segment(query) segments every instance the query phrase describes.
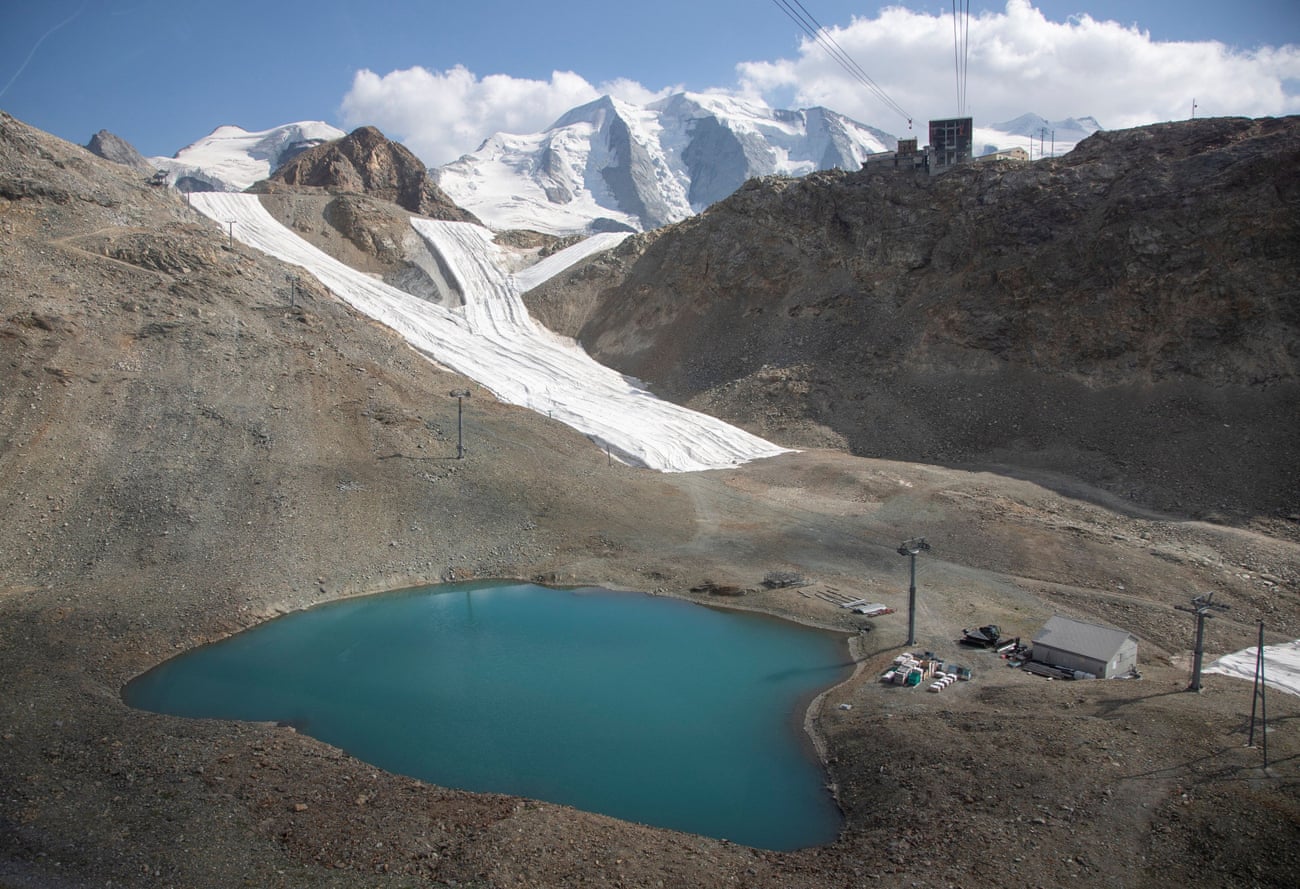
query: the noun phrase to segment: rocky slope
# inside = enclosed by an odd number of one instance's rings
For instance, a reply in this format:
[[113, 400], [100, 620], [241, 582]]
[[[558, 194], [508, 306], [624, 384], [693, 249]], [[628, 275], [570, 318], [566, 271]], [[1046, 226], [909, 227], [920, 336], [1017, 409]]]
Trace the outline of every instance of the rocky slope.
[[316, 146], [284, 164], [271, 177], [252, 186], [279, 220], [330, 254], [397, 287], [436, 302], [447, 302], [451, 288], [436, 285], [442, 273], [409, 223], [411, 214], [455, 221], [477, 222], [473, 215], [452, 203], [433, 181], [424, 165], [406, 148], [387, 139], [377, 128], [361, 127], [341, 139]]
[[936, 177], [895, 172], [818, 173], [801, 180], [760, 179], [706, 212], [527, 296], [535, 315], [559, 331], [577, 337], [596, 358], [651, 383], [663, 394], [725, 416], [786, 444], [847, 447], [854, 454], [1080, 479], [1148, 507], [1223, 521], [1278, 523], [1296, 533], [1300, 495], [1300, 290], [1300, 118], [1205, 120], [1094, 134], [1066, 157], [1026, 164], [975, 165]]
[[[1038, 886], [1294, 886], [1300, 870], [1298, 699], [1270, 695], [1270, 769], [1243, 743], [1250, 684], [1209, 676], [1203, 695], [1185, 695], [1192, 621], [1171, 606], [1204, 589], [1232, 607], [1207, 629], [1211, 653], [1250, 645], [1263, 619], [1271, 642], [1300, 637], [1300, 547], [1278, 536], [1119, 512], [1009, 478], [811, 450], [720, 472], [662, 475], [612, 464], [572, 430], [479, 393], [465, 405], [466, 459], [456, 460], [456, 404], [447, 391], [466, 385], [304, 279], [290, 306], [290, 268], [245, 249], [167, 190], [0, 113], [0, 677], [0, 886], [344, 887], [365, 886], [886, 887], [981, 885], [995, 866], [1003, 879]], [[331, 599], [442, 579], [501, 576], [608, 585], [723, 603], [688, 591], [706, 579], [752, 591], [724, 602], [844, 631], [861, 670], [809, 711], [846, 822], [839, 841], [819, 848], [776, 854], [515, 798], [436, 787], [377, 770], [286, 726], [168, 718], [126, 708], [121, 685], [167, 657], [286, 611]], [[918, 647], [952, 654], [958, 628], [990, 620], [1028, 636], [1053, 612], [1105, 620], [1139, 634], [1142, 682], [1046, 683], [972, 653], [976, 679], [936, 696], [879, 685], [879, 669], [903, 648], [901, 615], [861, 620], [821, 595], [864, 596], [903, 608], [907, 579], [897, 542], [921, 532], [935, 545], [921, 568]], [[311, 229], [327, 196], [283, 194], [281, 213]], [[813, 581], [801, 589], [764, 590], [760, 579], [779, 569]], [[336, 231], [321, 241], [355, 257], [362, 251]]]

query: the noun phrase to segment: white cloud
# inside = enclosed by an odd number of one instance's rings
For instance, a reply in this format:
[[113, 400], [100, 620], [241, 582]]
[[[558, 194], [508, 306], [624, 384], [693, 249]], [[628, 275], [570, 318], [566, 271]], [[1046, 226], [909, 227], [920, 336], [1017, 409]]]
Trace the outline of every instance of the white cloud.
[[[1079, 15], [1064, 23], [1050, 22], [1026, 0], [1009, 0], [1003, 13], [985, 13], [969, 19], [965, 113], [981, 124], [997, 123], [1031, 111], [1053, 119], [1092, 114], [1106, 128], [1114, 129], [1189, 117], [1195, 99], [1198, 116], [1273, 116], [1300, 112], [1300, 46], [1241, 51], [1217, 42], [1156, 42], [1136, 27]], [[898, 105], [913, 117], [917, 130], [928, 119], [956, 116], [959, 111], [952, 18], [890, 7], [874, 18], [856, 18], [847, 27], [827, 29], [835, 42]], [[797, 58], [741, 63], [737, 68], [741, 89], [767, 96], [793, 94], [796, 105], [824, 105], [893, 132], [905, 128], [904, 119], [837, 64], [822, 45], [805, 39]]]
[[527, 80], [500, 74], [480, 78], [460, 65], [444, 72], [431, 72], [421, 67], [393, 71], [382, 76], [368, 70], [358, 71], [340, 109], [346, 126], [374, 125], [390, 137], [401, 141], [430, 166], [448, 162], [477, 147], [485, 137], [497, 132], [528, 133], [540, 131], [569, 109], [600, 97], [601, 92], [573, 72], [554, 72], [549, 81]]
[[600, 89], [601, 95], [609, 95], [634, 105], [643, 106], [672, 94], [683, 90], [682, 86], [671, 86], [656, 90], [652, 90], [635, 81], [622, 78], [601, 85]]

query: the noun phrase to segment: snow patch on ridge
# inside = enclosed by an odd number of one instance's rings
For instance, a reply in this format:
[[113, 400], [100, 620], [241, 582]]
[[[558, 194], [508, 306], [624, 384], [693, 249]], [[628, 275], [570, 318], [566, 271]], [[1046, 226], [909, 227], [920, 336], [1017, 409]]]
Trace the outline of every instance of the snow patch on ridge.
[[317, 145], [343, 138], [346, 133], [320, 121], [305, 121], [254, 132], [230, 125], [219, 127], [207, 136], [183, 148], [172, 158], [155, 157], [148, 159], [154, 166], [168, 174], [169, 184], [182, 183], [182, 190], [242, 191], [258, 181], [265, 179], [277, 168], [301, 152]]

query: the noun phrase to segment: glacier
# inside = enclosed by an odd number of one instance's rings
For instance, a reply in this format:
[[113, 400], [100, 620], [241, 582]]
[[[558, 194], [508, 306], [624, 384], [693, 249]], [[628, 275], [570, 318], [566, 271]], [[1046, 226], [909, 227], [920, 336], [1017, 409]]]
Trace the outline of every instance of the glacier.
[[320, 121], [302, 121], [259, 131], [248, 131], [233, 125], [220, 126], [208, 135], [179, 150], [173, 158], [153, 157], [148, 161], [165, 174], [167, 183], [184, 191], [243, 191], [256, 182], [268, 178], [274, 170], [301, 152], [317, 145], [343, 138], [346, 134], [341, 130]]
[[535, 410], [578, 430], [622, 462], [666, 472], [683, 472], [725, 468], [789, 451], [706, 414], [659, 399], [639, 382], [595, 362], [579, 347], [532, 321], [522, 300], [523, 291], [597, 251], [614, 246], [623, 236], [609, 232], [584, 241], [512, 276], [504, 270], [508, 264], [491, 231], [473, 224], [412, 218], [412, 226], [429, 247], [442, 257], [464, 299], [463, 305], [451, 309], [392, 287], [327, 255], [275, 220], [253, 194], [206, 192], [191, 195], [192, 205], [224, 230], [231, 222], [234, 239], [311, 273], [337, 297], [397, 332], [427, 358], [477, 382], [500, 400]]
[[760, 101], [719, 94], [678, 93], [641, 107], [608, 95], [566, 112], [542, 133], [522, 135], [498, 133], [485, 140], [478, 149], [432, 171], [437, 183], [454, 201], [497, 230], [523, 228], [564, 235], [616, 229], [644, 231], [685, 219], [728, 196], [750, 178], [772, 174], [798, 176], [829, 167], [856, 171], [868, 155], [895, 148], [896, 138], [821, 107], [794, 111], [775, 110]]

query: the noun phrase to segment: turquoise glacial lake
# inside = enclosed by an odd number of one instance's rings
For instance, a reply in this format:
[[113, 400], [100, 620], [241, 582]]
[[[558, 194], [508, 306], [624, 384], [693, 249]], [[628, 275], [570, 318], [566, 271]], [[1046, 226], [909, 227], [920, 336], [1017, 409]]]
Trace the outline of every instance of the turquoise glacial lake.
[[826, 776], [802, 727], [805, 708], [814, 695], [848, 676], [852, 668], [844, 637], [758, 615], [717, 610], [679, 600], [590, 588], [559, 590], [524, 583], [478, 583], [431, 587], [341, 601], [288, 615], [163, 663], [125, 686], [123, 699], [135, 708], [189, 717], [282, 722], [383, 769], [451, 788], [518, 795], [761, 848], [787, 850], [834, 841], [842, 817], [825, 786]]

